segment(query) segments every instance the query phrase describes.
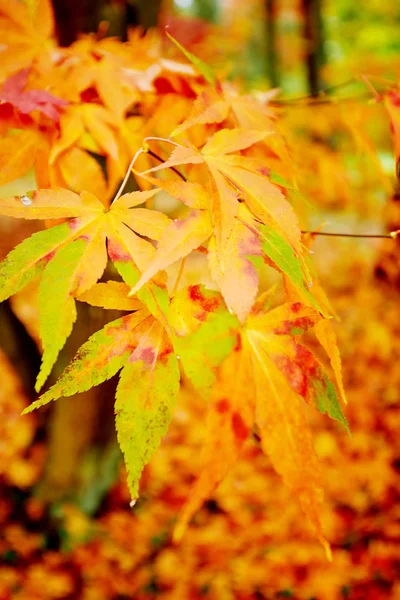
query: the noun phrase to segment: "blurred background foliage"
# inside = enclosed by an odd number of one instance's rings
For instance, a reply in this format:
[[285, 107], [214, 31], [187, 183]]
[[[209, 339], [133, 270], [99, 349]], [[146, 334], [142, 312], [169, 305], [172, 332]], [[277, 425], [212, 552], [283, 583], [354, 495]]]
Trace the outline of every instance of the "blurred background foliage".
[[[398, 311], [400, 283], [399, 242], [319, 237], [312, 246], [319, 275], [342, 321], [337, 327], [350, 405], [346, 411], [354, 436], [347, 440], [331, 422], [311, 414], [316, 447], [325, 474], [326, 502], [325, 529], [334, 549], [334, 563], [328, 564], [298, 510], [254, 440], [249, 441], [240, 463], [199, 513], [179, 548], [170, 544], [170, 529], [199, 469], [199, 451], [204, 433], [202, 400], [185, 390], [168, 436], [151, 464], [146, 468], [137, 505], [131, 511], [121, 459], [113, 431], [113, 380], [100, 392], [92, 390], [76, 398], [60, 400], [49, 410], [20, 419], [20, 411], [32, 398], [33, 383], [40, 360], [40, 342], [37, 336], [37, 282], [0, 306], [1, 347], [0, 430], [0, 598], [23, 600], [53, 599], [120, 600], [133, 598], [261, 600], [274, 598], [376, 600], [400, 597], [400, 448], [398, 432], [400, 425], [399, 371], [400, 345]], [[400, 228], [400, 217], [388, 117], [375, 95], [398, 77], [400, 40], [400, 5], [390, 0], [371, 0], [363, 4], [343, 0], [87, 0], [53, 0], [59, 43], [67, 47], [85, 33], [128, 39], [130, 28], [138, 27], [159, 45], [164, 26], [185, 46], [213, 67], [221, 78], [239, 81], [243, 88], [260, 95], [272, 88], [281, 88], [275, 104], [294, 164], [299, 165], [297, 183], [302, 194], [290, 198], [311, 229], [327, 223], [330, 229], [350, 233], [376, 233]], [[80, 316], [81, 326], [66, 345], [53, 378], [61, 371], [81, 342], [114, 316], [89, 307]], [[0, 220], [0, 257], [33, 231], [31, 224]], [[36, 187], [31, 175], [0, 190], [2, 197]]]
[[[126, 38], [128, 27], [139, 26], [145, 28], [170, 25], [177, 38], [192, 44], [211, 46], [210, 63], [215, 67], [224, 66], [229, 77], [241, 77], [249, 84], [271, 87], [278, 86], [287, 94], [321, 90], [334, 82], [339, 83], [362, 73], [375, 74], [382, 78], [393, 78], [396, 74], [396, 63], [400, 47], [399, 30], [400, 8], [396, 2], [372, 0], [366, 3], [354, 3], [347, 0], [227, 0], [107, 0], [86, 0], [80, 4], [66, 0], [54, 0], [61, 45], [68, 45], [83, 32], [97, 31], [102, 23], [107, 22], [107, 34]], [[212, 33], [220, 38], [216, 48], [204, 39]], [[205, 46], [201, 52], [207, 53]]]

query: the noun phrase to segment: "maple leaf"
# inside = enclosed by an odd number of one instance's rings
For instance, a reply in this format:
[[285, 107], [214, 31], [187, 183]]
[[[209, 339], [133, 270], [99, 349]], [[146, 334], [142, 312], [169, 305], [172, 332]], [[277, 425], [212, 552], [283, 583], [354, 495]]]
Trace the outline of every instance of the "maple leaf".
[[[123, 371], [117, 392], [116, 411], [116, 423], [120, 441], [127, 465], [133, 498], [137, 497], [137, 481], [144, 465], [159, 442], [159, 438], [165, 433], [170, 416], [167, 420], [167, 399], [173, 400], [176, 395], [179, 377], [176, 358], [171, 354], [171, 347], [154, 318], [148, 318], [149, 312], [143, 310], [107, 325], [104, 329], [94, 335], [80, 350], [75, 360], [50, 390], [29, 407], [29, 411], [43, 405], [61, 395], [68, 396], [96, 385], [115, 374], [130, 355], [129, 361]], [[87, 292], [83, 293], [79, 298], [97, 306], [123, 309], [143, 307], [138, 301], [125, 297], [129, 286], [116, 282], [95, 285]], [[139, 437], [132, 440], [132, 421], [126, 422], [126, 416], [135, 411], [137, 426], [134, 433]], [[127, 402], [127, 397], [132, 398], [132, 389], [136, 390], [133, 403]], [[150, 342], [156, 340], [153, 356]], [[124, 432], [129, 424], [130, 432], [124, 436]], [[145, 324], [143, 333], [139, 328], [140, 324]], [[170, 388], [165, 385], [168, 381], [172, 382]], [[135, 348], [134, 339], [140, 340]], [[126, 387], [131, 391], [126, 397]], [[51, 303], [52, 297], [49, 293], [48, 298]], [[56, 273], [58, 265], [53, 269]], [[135, 329], [136, 339], [133, 335]], [[56, 307], [59, 311], [59, 303]]]
[[[124, 82], [124, 68], [119, 65], [113, 57], [105, 55], [101, 60], [96, 60], [95, 67], [94, 82], [100, 97], [105, 105], [117, 118], [119, 122], [122, 122], [129, 107], [136, 102], [140, 101], [141, 97], [138, 92]], [[114, 81], [114, 85], [110, 86], [110, 81]], [[118, 51], [120, 51], [120, 45], [118, 45]]]
[[[169, 220], [165, 215], [143, 209], [134, 208], [156, 194], [159, 190], [147, 192], [136, 192], [121, 196], [107, 212], [104, 206], [97, 198], [84, 191], [80, 196], [70, 191], [62, 190], [41, 190], [19, 197], [5, 199], [0, 202], [0, 213], [13, 217], [33, 219], [75, 218], [47, 230], [35, 234], [14, 249], [0, 266], [0, 299], [4, 300], [28, 283], [34, 276], [44, 270], [40, 295], [40, 331], [44, 346], [42, 365], [37, 382], [37, 390], [42, 386], [71, 330], [76, 317], [74, 296], [78, 296], [91, 288], [103, 274], [107, 261], [106, 238], [109, 244], [108, 256], [117, 263], [122, 262], [129, 263], [129, 268], [136, 280], [140, 277], [140, 270], [145, 268], [155, 251], [151, 243], [134, 233], [158, 237], [162, 236], [162, 227], [168, 226]], [[120, 240], [127, 241], [122, 254], [115, 249]], [[150, 296], [151, 305], [155, 311], [153, 300]], [[55, 293], [58, 301], [53, 301]], [[133, 214], [138, 209], [138, 216]]]
[[249, 357], [239, 345], [222, 364], [218, 372], [216, 383], [214, 384], [208, 412], [206, 428], [207, 434], [202, 451], [201, 461], [202, 469], [198, 479], [191, 490], [190, 495], [181, 512], [174, 530], [174, 541], [179, 541], [183, 535], [187, 525], [193, 515], [210, 495], [235, 463], [254, 423], [254, 384], [252, 380], [252, 370]]
[[172, 42], [196, 68], [211, 85], [216, 85], [217, 83], [216, 79], [212, 71], [206, 64], [193, 54], [191, 53], [178, 42], [173, 36], [166, 32], [167, 36]]
[[187, 181], [179, 181], [169, 180], [151, 177], [149, 174], [138, 173], [135, 169], [133, 172], [141, 178], [164, 190], [167, 193], [187, 206], [194, 209], [211, 209], [212, 196], [209, 190], [204, 186], [198, 183]]
[[50, 0], [37, 0], [33, 2], [25, 3], [18, 0], [0, 0], [0, 36], [2, 40], [2, 47], [0, 52], [1, 62], [1, 74], [7, 76], [30, 65], [37, 56], [41, 54], [46, 47], [54, 29], [54, 22], [53, 9]]
[[15, 196], [8, 198], [4, 198], [0, 200], [0, 213], [6, 216], [25, 219], [58, 219], [63, 218], [97, 216], [95, 212], [104, 212], [104, 206], [95, 198], [91, 195], [84, 192], [80, 195], [66, 189], [56, 188], [52, 189], [46, 189], [29, 192], [21, 196]]
[[43, 271], [47, 263], [58, 249], [78, 236], [80, 231], [87, 225], [87, 220], [82, 219], [72, 221], [72, 230], [70, 224], [62, 224], [46, 231], [42, 231], [34, 234], [28, 239], [23, 242], [10, 252], [0, 266], [0, 300], [3, 301], [15, 293], [23, 287], [37, 275]]
[[162, 54], [162, 42], [159, 32], [155, 29], [144, 32], [141, 28], [128, 30], [128, 41], [122, 45], [116, 38], [107, 37], [100, 40], [94, 35], [84, 37], [73, 44], [74, 55], [84, 59], [85, 75], [80, 74], [82, 64], [67, 64], [72, 73], [72, 81], [76, 90], [80, 92], [89, 88], [96, 88], [98, 93], [104, 104], [120, 118], [129, 106], [143, 99], [143, 94], [170, 94], [194, 97], [193, 87], [198, 85], [198, 76], [192, 66], [184, 63], [164, 58]]
[[[54, 28], [51, 4], [48, 0], [0, 1], [1, 67], [2, 132], [22, 126], [24, 131], [11, 131], [0, 149], [0, 184], [15, 179], [34, 165], [37, 182], [66, 189], [41, 190], [0, 201], [0, 213], [20, 218], [69, 220], [32, 236], [12, 251], [0, 266], [0, 300], [8, 297], [42, 272], [39, 296], [40, 330], [44, 351], [36, 388], [44, 383], [76, 320], [76, 302], [133, 312], [109, 324], [90, 338], [57, 382], [29, 408], [28, 412], [61, 396], [69, 396], [101, 383], [121, 370], [115, 405], [117, 434], [127, 465], [131, 498], [137, 498], [139, 476], [168, 427], [179, 386], [179, 360], [187, 380], [209, 403], [208, 434], [203, 453], [204, 467], [174, 534], [179, 538], [191, 516], [237, 458], [254, 422], [261, 428], [263, 448], [298, 498], [324, 544], [318, 511], [321, 497], [318, 469], [304, 415], [303, 400], [347, 426], [333, 388], [317, 360], [297, 337], [311, 326], [329, 356], [342, 392], [340, 361], [331, 323], [319, 313], [330, 312], [314, 281], [313, 292], [297, 219], [281, 188], [288, 185], [270, 171], [286, 151], [275, 127], [275, 113], [266, 105], [239, 94], [233, 86], [218, 82], [210, 69], [180, 45], [176, 44], [212, 88], [205, 88], [191, 66], [162, 58], [158, 33], [130, 33], [128, 44], [87, 35], [67, 49], [51, 49], [48, 40]], [[219, 129], [201, 148], [184, 142], [161, 167], [149, 169], [151, 157], [142, 150], [140, 187], [156, 186], [156, 190], [120, 195], [110, 206], [109, 200], [145, 135], [167, 135], [179, 123], [172, 135], [179, 135], [194, 125], [213, 125], [190, 132], [190, 140], [203, 139], [206, 131]], [[293, 284], [302, 301], [289, 303], [267, 313], [257, 297], [259, 264], [263, 258]], [[179, 290], [183, 265], [169, 299], [170, 277], [164, 271], [196, 250], [206, 253], [213, 283], [222, 294], [196, 284]], [[161, 188], [185, 205], [176, 220], [147, 207]], [[189, 172], [196, 181], [156, 180], [150, 172], [180, 165], [179, 175]], [[110, 258], [124, 282], [98, 283]], [[186, 114], [197, 94], [190, 116]], [[200, 281], [191, 274], [186, 281]], [[275, 92], [264, 95], [267, 103]], [[201, 281], [210, 280], [207, 271]]]
[[43, 147], [44, 140], [42, 134], [34, 128], [27, 128], [21, 131], [16, 131], [4, 138], [1, 138], [0, 149], [0, 185], [4, 185], [21, 177], [31, 169], [35, 164], [38, 157], [38, 153]]
[[[50, 152], [49, 161], [53, 177], [61, 177], [56, 183], [63, 187], [69, 187], [73, 190], [78, 192], [83, 189], [91, 192], [105, 202], [125, 172], [128, 159], [121, 139], [122, 131], [116, 117], [105, 108], [94, 103], [82, 103], [78, 105], [69, 106], [62, 115], [60, 121], [60, 134], [53, 144]], [[92, 155], [106, 156], [107, 162], [107, 180], [100, 164]]]
[[[208, 248], [208, 257], [211, 274], [218, 286], [230, 310], [235, 313], [242, 322], [246, 319], [254, 303], [257, 294], [259, 281], [258, 272], [254, 262], [263, 253], [258, 233], [247, 227], [245, 222], [236, 219], [231, 232], [224, 247], [218, 254], [215, 237], [211, 239]], [[240, 204], [238, 212], [239, 219], [245, 212], [245, 207]], [[248, 214], [243, 216], [248, 220]]]
[[92, 103], [82, 103], [78, 105], [69, 107], [62, 116], [60, 122], [60, 136], [53, 146], [51, 156], [51, 162], [54, 163], [58, 156], [76, 144], [86, 145], [87, 149], [98, 154], [102, 154], [110, 156], [118, 162], [119, 156], [119, 150], [116, 138], [116, 132], [118, 125], [114, 116], [105, 108], [100, 105]]
[[169, 265], [186, 256], [193, 250], [197, 248], [210, 237], [212, 230], [212, 226], [210, 216], [207, 211], [193, 211], [183, 219], [176, 219], [165, 228], [163, 235], [158, 244], [156, 253], [139, 280], [131, 291], [131, 295], [137, 293], [143, 285], [147, 283], [150, 279], [160, 271], [166, 269]]
[[[313, 446], [300, 396], [314, 403], [317, 408], [346, 424], [335, 398], [327, 407], [325, 403], [318, 404], [320, 386], [328, 385], [315, 367], [314, 360], [310, 358], [310, 353], [306, 355], [312, 366], [307, 373], [301, 372], [300, 382], [295, 379], [299, 372], [296, 368], [296, 356], [291, 354], [292, 362], [287, 361], [287, 348], [293, 349], [296, 345], [291, 336], [299, 334], [318, 320], [317, 314], [306, 306], [293, 304], [283, 306], [250, 320], [245, 334], [250, 348], [256, 392], [256, 421], [260, 429], [263, 450], [268, 454], [275, 469], [282, 476], [284, 481], [293, 491], [330, 558], [330, 550], [323, 534], [319, 516], [323, 495], [318, 462]], [[282, 313], [286, 313], [287, 318], [283, 320]], [[279, 358], [285, 356], [283, 364]], [[312, 381], [316, 375], [316, 382]]]
[[321, 321], [321, 315], [312, 308], [298, 302], [285, 304], [265, 313], [261, 310], [250, 316], [233, 350], [219, 368], [218, 378], [214, 386], [208, 413], [207, 438], [202, 452], [203, 462], [202, 470], [180, 515], [174, 533], [176, 541], [181, 538], [190, 519], [222, 479], [235, 462], [255, 422], [260, 428], [263, 449], [270, 457], [275, 469], [294, 492], [330, 557], [330, 550], [322, 531], [319, 515], [323, 494], [321, 485], [318, 461], [313, 448], [301, 398], [322, 412], [339, 421], [348, 429], [346, 420], [342, 413], [333, 388], [318, 362], [309, 351], [298, 343], [297, 337]]
[[78, 147], [72, 147], [62, 154], [54, 167], [51, 167], [52, 182], [59, 187], [67, 187], [77, 193], [83, 189], [100, 199], [104, 205], [108, 205], [109, 192], [106, 178], [102, 168], [98, 161], [92, 155]]
[[40, 390], [56, 360], [59, 352], [62, 348], [70, 334], [77, 315], [73, 295], [78, 295], [93, 286], [103, 274], [107, 263], [107, 256], [105, 242], [105, 232], [100, 222], [98, 225], [86, 230], [83, 235], [66, 246], [60, 248], [45, 268], [40, 286], [39, 303], [40, 325], [40, 335], [44, 349], [41, 368], [36, 383], [36, 391]]
[[26, 115], [30, 114], [36, 110], [46, 116], [53, 121], [58, 122], [60, 118], [60, 109], [68, 104], [66, 100], [59, 98], [44, 90], [36, 89], [24, 90], [28, 82], [29, 73], [29, 69], [24, 69], [7, 79], [0, 90], [0, 102], [10, 104], [18, 111], [22, 114]]
[[118, 439], [128, 470], [128, 484], [133, 501], [138, 497], [138, 482], [143, 468], [159, 445], [162, 438], [166, 433], [172, 416], [172, 412], [179, 389], [179, 368], [177, 359], [172, 350], [172, 346], [161, 324], [150, 319], [137, 347], [129, 358], [128, 363], [122, 372], [117, 389], [115, 408]]
[[251, 171], [246, 168], [246, 157], [232, 153], [248, 148], [263, 139], [267, 133], [259, 130], [222, 129], [209, 138], [206, 143], [200, 151], [193, 146], [178, 146], [167, 161], [149, 170], [149, 172], [155, 172], [159, 170], [189, 164], [206, 164], [214, 181], [217, 191], [217, 197], [212, 209], [215, 234], [219, 250], [225, 243], [233, 227], [234, 221], [238, 208], [238, 192], [244, 198], [251, 212], [265, 224], [272, 225], [280, 231], [297, 252], [301, 254], [301, 246], [300, 241], [301, 235], [296, 216], [291, 206], [282, 193], [267, 177]]
[[[173, 263], [186, 256], [209, 239], [212, 233], [212, 225], [209, 211], [211, 196], [204, 186], [190, 182], [177, 182], [166, 180], [156, 179], [146, 174], [144, 178], [194, 210], [187, 213], [183, 219], [176, 219], [163, 229], [162, 237], [154, 238], [158, 240], [157, 249], [142, 276], [133, 287], [130, 293], [132, 295], [138, 292], [144, 284], [160, 271], [164, 270]], [[152, 227], [156, 225], [156, 221], [152, 221]]]
[[125, 460], [128, 472], [128, 483], [133, 501], [138, 495], [138, 482], [144, 466], [150, 459], [167, 430], [178, 391], [180, 378], [178, 362], [172, 351], [172, 346], [161, 324], [146, 309], [142, 309], [110, 323], [90, 337], [88, 341], [79, 349], [76, 356], [57, 381], [50, 389], [24, 411], [25, 414], [61, 396], [70, 396], [87, 390], [110, 378], [122, 369], [116, 393], [115, 409], [118, 438]]
[[[159, 184], [170, 193], [174, 193], [172, 185], [177, 189], [182, 186], [181, 200], [192, 205], [193, 201], [201, 201], [206, 205], [205, 198], [208, 192], [213, 222], [214, 236], [210, 244], [210, 265], [213, 278], [218, 284], [228, 305], [244, 320], [256, 295], [258, 283], [257, 273], [245, 256], [237, 252], [239, 245], [253, 256], [260, 255], [259, 237], [265, 254], [273, 266], [290, 277], [294, 284], [301, 287], [316, 307], [316, 301], [307, 289], [311, 284], [308, 270], [302, 258], [301, 234], [294, 211], [280, 190], [266, 177], [251, 170], [254, 166], [252, 159], [231, 153], [253, 145], [265, 136], [265, 132], [223, 129], [214, 134], [200, 151], [193, 147], [178, 146], [166, 162], [140, 174], [155, 184], [157, 180], [149, 177], [149, 172], [189, 164], [206, 164], [210, 172], [215, 190], [207, 191], [200, 197], [200, 187], [185, 189], [180, 182]], [[239, 193], [245, 200], [249, 209], [264, 225], [260, 225], [241, 209], [239, 214]], [[239, 299], [234, 291], [235, 283], [244, 277], [248, 285], [246, 293]], [[140, 281], [131, 293], [140, 289]], [[238, 225], [238, 218], [244, 226]], [[225, 269], [225, 262], [230, 265]], [[157, 271], [152, 270], [150, 276]]]
[[216, 379], [215, 370], [230, 353], [236, 344], [238, 323], [237, 319], [227, 311], [220, 295], [214, 291], [208, 290], [203, 286], [195, 285], [181, 290], [173, 296], [169, 311], [169, 319], [173, 332], [173, 342], [176, 353], [179, 357], [185, 373], [195, 388], [204, 396], [208, 396]]
[[[233, 123], [244, 129], [260, 129], [275, 134], [274, 123], [276, 119], [276, 115], [273, 110], [264, 104], [249, 96], [239, 94], [231, 84], [223, 83], [216, 88], [207, 88], [201, 91], [193, 104], [191, 112], [188, 118], [182, 123], [171, 133], [171, 138], [179, 135], [189, 128], [196, 125], [213, 124], [219, 124], [232, 117]], [[276, 94], [275, 90], [270, 91], [266, 100], [272, 99]]]
[[142, 95], [137, 88], [126, 80], [126, 73], [138, 58], [130, 54], [126, 44], [122, 44], [115, 38], [99, 40], [94, 36], [88, 36], [77, 41], [70, 48], [60, 48], [56, 70], [50, 66], [48, 80], [43, 82], [57, 89], [62, 97], [67, 97], [73, 102], [81, 105], [82, 97], [91, 97], [97, 92], [95, 99], [97, 107], [103, 105], [119, 124], [123, 124], [128, 109], [134, 104], [142, 101]]
[[247, 325], [248, 334], [252, 337], [253, 343], [263, 348], [262, 352], [282, 373], [290, 387], [308, 403], [332, 418], [338, 420], [348, 431], [348, 424], [342, 412], [333, 386], [322, 367], [310, 351], [298, 342], [296, 338], [322, 321], [322, 316], [314, 309], [298, 302], [284, 304], [264, 314], [250, 316]]
[[261, 225], [259, 229], [261, 242], [263, 250], [267, 258], [271, 261], [273, 266], [286, 275], [290, 281], [312, 305], [320, 311], [326, 316], [328, 314], [325, 309], [321, 308], [309, 289], [313, 284], [307, 267], [304, 262], [300, 262], [299, 257], [288, 242], [274, 229], [265, 225]]
[[67, 367], [53, 386], [27, 408], [25, 412], [30, 412], [62, 396], [70, 396], [87, 390], [114, 376], [123, 366], [136, 347], [138, 341], [134, 334], [136, 328], [149, 317], [149, 312], [145, 308], [113, 321], [91, 336], [79, 349], [73, 360]]
[[332, 558], [329, 545], [325, 538], [320, 521], [320, 511], [323, 498], [320, 470], [317, 457], [314, 450], [310, 433], [301, 400], [285, 382], [285, 378], [273, 364], [269, 364], [264, 352], [266, 348], [263, 343], [255, 340], [250, 337], [249, 341], [252, 346], [252, 353], [253, 371], [256, 388], [256, 419], [260, 432], [263, 451], [268, 455], [274, 468], [282, 477], [285, 484], [290, 488], [313, 527], [319, 540], [325, 549], [328, 559]]
[[[347, 400], [344, 388], [342, 376], [342, 365], [336, 335], [333, 326], [333, 318], [327, 318], [321, 320], [315, 324], [314, 330], [318, 340], [328, 356], [335, 376], [338, 389], [343, 403], [347, 405]], [[324, 314], [329, 315], [333, 315], [337, 320], [338, 318], [322, 287], [314, 273], [313, 278], [312, 297], [318, 302], [318, 306], [322, 308]], [[286, 294], [289, 300], [293, 302], [300, 300], [303, 303], [310, 303], [310, 296], [304, 292], [302, 288], [293, 286], [293, 284], [287, 276], [284, 276], [284, 285]]]
[[[237, 320], [226, 311], [220, 295], [197, 286], [184, 289], [174, 297], [169, 314], [174, 333], [171, 341], [164, 328], [137, 300], [126, 299], [127, 285], [116, 282], [109, 282], [105, 284], [97, 284], [78, 298], [92, 304], [109, 308], [121, 307], [121, 300], [136, 303], [137, 312], [109, 324], [90, 338], [54, 385], [24, 412], [29, 412], [61, 396], [70, 396], [100, 383], [123, 368], [117, 390], [115, 409], [118, 438], [127, 465], [129, 486], [133, 500], [137, 497], [139, 477], [144, 466], [158, 445], [168, 426], [179, 383], [178, 356], [187, 375], [195, 386], [204, 393], [208, 393], [215, 380], [214, 370], [232, 350], [237, 338], [236, 334]], [[237, 414], [235, 421], [241, 420]], [[122, 308], [127, 308], [122, 301]]]
[[[308, 289], [311, 284], [310, 275], [297, 250], [277, 231], [271, 227], [257, 223], [244, 205], [238, 202], [236, 194], [230, 185], [216, 172], [214, 176], [218, 178], [220, 192], [228, 200], [235, 214], [229, 235], [223, 244], [219, 246], [217, 235], [212, 236], [208, 247], [209, 255], [209, 264], [212, 277], [217, 284], [228, 306], [244, 322], [256, 297], [258, 286], [258, 274], [254, 262], [264, 252], [272, 266], [288, 276], [295, 285], [301, 288], [308, 299], [314, 306], [318, 307], [317, 302]], [[215, 195], [203, 186], [196, 183], [164, 180], [153, 178], [147, 174], [139, 174], [152, 183], [160, 187], [190, 207], [198, 206], [214, 210]], [[132, 290], [132, 294], [160, 268], [156, 261], [154, 266]], [[164, 268], [173, 261], [168, 261], [168, 252], [163, 247], [157, 250]], [[186, 149], [177, 148], [176, 152], [186, 156]], [[239, 286], [241, 293], [236, 293]]]
[[82, 302], [85, 302], [93, 306], [101, 307], [107, 309], [134, 311], [143, 308], [143, 304], [136, 298], [129, 298], [128, 296], [130, 289], [128, 285], [124, 283], [111, 280], [105, 283], [97, 283], [84, 293], [81, 293], [75, 298]]
[[334, 374], [335, 374], [337, 386], [343, 403], [346, 404], [347, 400], [342, 377], [342, 364], [336, 336], [333, 326], [332, 320], [328, 319], [325, 319], [316, 324], [315, 329], [315, 333], [319, 342], [326, 352], [329, 358]]

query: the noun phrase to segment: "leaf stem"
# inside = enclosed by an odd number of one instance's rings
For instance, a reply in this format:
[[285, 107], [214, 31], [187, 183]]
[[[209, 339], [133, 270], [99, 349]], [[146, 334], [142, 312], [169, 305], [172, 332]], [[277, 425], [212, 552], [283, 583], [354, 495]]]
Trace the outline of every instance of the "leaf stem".
[[144, 142], [146, 143], [148, 141], [159, 141], [169, 143], [177, 147], [182, 147], [182, 145], [175, 142], [170, 139], [169, 139], [158, 137], [149, 136], [149, 137], [144, 138]]
[[112, 204], [120, 197], [126, 185], [130, 175], [133, 167], [136, 161], [140, 154], [145, 152], [144, 151], [141, 147], [135, 154], [129, 165], [124, 178], [114, 198], [111, 203]]

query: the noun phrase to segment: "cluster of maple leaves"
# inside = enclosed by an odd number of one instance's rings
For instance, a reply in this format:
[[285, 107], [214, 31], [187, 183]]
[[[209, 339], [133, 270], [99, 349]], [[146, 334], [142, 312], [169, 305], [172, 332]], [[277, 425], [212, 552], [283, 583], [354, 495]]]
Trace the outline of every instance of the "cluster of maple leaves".
[[[288, 192], [297, 190], [294, 178], [287, 179], [290, 155], [279, 129], [279, 115], [268, 102], [274, 97], [270, 92], [256, 98], [241, 94], [234, 85], [220, 82], [207, 66], [174, 42], [191, 63], [164, 57], [162, 40], [133, 32], [127, 43], [87, 36], [65, 49], [54, 45], [52, 9], [48, 0], [27, 3], [0, 1], [2, 44], [0, 106], [0, 184], [12, 182], [33, 168], [39, 190], [0, 200], [0, 213], [10, 217], [44, 220], [46, 227], [12, 250], [0, 267], [0, 301], [10, 297], [40, 274], [39, 310], [43, 357], [36, 387], [40, 392], [77, 320], [76, 301], [128, 312], [90, 337], [56, 383], [24, 412], [30, 411], [58, 398], [82, 392], [120, 373], [115, 406], [117, 437], [125, 458], [132, 500], [137, 499], [140, 474], [168, 429], [182, 377], [208, 402], [208, 435], [203, 448], [203, 468], [175, 528], [175, 539], [180, 539], [190, 519], [235, 462], [255, 425], [259, 429], [262, 447], [297, 498], [329, 555], [319, 516], [323, 496], [318, 464], [305, 414], [305, 402], [348, 427], [335, 390], [319, 361], [298, 339], [311, 328], [330, 359], [341, 398], [345, 402], [339, 354], [327, 299], [314, 274]], [[262, 289], [259, 279], [266, 265], [283, 275], [286, 302], [273, 308], [274, 291]], [[202, 260], [202, 269], [186, 284], [195, 256]], [[163, 210], [167, 196], [176, 200], [171, 211]], [[135, 190], [123, 194], [127, 183]]]
[[398, 431], [400, 420], [398, 401], [399, 372], [396, 361], [399, 351], [397, 291], [381, 287], [373, 280], [370, 259], [360, 268], [355, 258], [361, 242], [329, 240], [346, 268], [329, 288], [339, 313], [345, 317], [347, 326], [337, 328], [343, 355], [344, 378], [349, 399], [347, 413], [353, 436], [338, 435], [339, 427], [314, 411], [309, 412], [315, 448], [322, 461], [326, 499], [323, 514], [324, 528], [333, 547], [334, 563], [328, 563], [314, 541], [290, 491], [281, 483], [259, 445], [249, 437], [234, 468], [200, 511], [180, 544], [174, 546], [169, 537], [171, 526], [203, 462], [200, 449], [209, 424], [204, 422], [204, 400], [185, 387], [165, 441], [146, 469], [141, 482], [141, 496], [133, 511], [128, 508], [129, 494], [123, 469], [93, 519], [68, 502], [57, 506], [57, 527], [50, 527], [46, 506], [27, 487], [38, 480], [45, 456], [43, 436], [37, 434], [42, 420], [39, 410], [20, 420], [20, 410], [30, 402], [20, 391], [20, 385], [6, 359], [0, 356], [4, 396], [0, 400], [6, 417], [1, 424], [1, 439], [7, 439], [7, 452], [0, 464], [1, 482], [0, 509], [1, 541], [0, 595], [15, 600], [76, 597], [89, 598], [174, 598], [258, 600], [262, 598], [330, 599], [379, 600], [397, 597], [400, 587], [398, 560], [400, 540], [399, 517], [400, 488], [398, 474], [400, 450]]

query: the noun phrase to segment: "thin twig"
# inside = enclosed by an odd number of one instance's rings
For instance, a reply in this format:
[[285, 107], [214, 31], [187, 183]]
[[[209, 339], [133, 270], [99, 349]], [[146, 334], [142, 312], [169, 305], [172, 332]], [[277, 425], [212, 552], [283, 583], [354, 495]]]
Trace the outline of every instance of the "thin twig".
[[353, 78], [347, 80], [343, 82], [329, 87], [323, 90], [319, 90], [317, 97], [313, 96], [307, 95], [291, 98], [283, 99], [282, 103], [288, 104], [307, 101], [308, 100], [312, 100], [319, 99], [322, 97], [326, 96], [335, 91], [339, 89], [347, 87], [352, 84], [359, 82], [357, 78], [353, 76]]
[[306, 234], [327, 236], [338, 237], [363, 238], [387, 238], [396, 239], [400, 234], [400, 230], [393, 231], [386, 234], [360, 234], [346, 233], [334, 232], [312, 231], [304, 230], [300, 233]]
[[[166, 162], [158, 155], [154, 152], [148, 149], [147, 154], [151, 156], [157, 160], [161, 163], [162, 163]], [[171, 166], [172, 167], [168, 167], [168, 168], [179, 176], [182, 180], [186, 182], [187, 180], [184, 175], [179, 172], [176, 168]]]
[[[379, 93], [371, 85], [369, 81], [369, 76], [362, 75], [354, 77], [343, 82], [319, 91], [317, 96], [306, 95], [297, 97], [273, 101], [269, 104], [275, 104], [279, 106], [303, 106], [334, 103], [369, 98], [371, 98], [370, 94], [364, 94], [352, 97], [335, 97], [329, 98], [331, 93], [357, 83], [361, 84], [365, 84], [376, 98], [379, 98]], [[393, 82], [387, 80], [388, 84]]]
[[365, 75], [361, 75], [361, 80], [366, 84], [368, 88], [374, 96], [376, 100], [380, 98], [380, 95], [369, 80], [367, 76]]
[[324, 98], [323, 96], [314, 98], [310, 96], [308, 101], [306, 100], [296, 101], [296, 98], [292, 101], [271, 101], [268, 106], [275, 106], [279, 107], [292, 108], [305, 107], [319, 105], [336, 105], [342, 103], [361, 100], [370, 99], [372, 95], [368, 94], [361, 94], [357, 96], [345, 97], [330, 97]]
[[271, 101], [270, 105], [289, 107], [329, 104], [334, 104], [356, 100], [361, 100], [371, 98], [371, 94], [361, 94], [357, 96], [343, 97], [328, 97], [331, 93], [357, 83], [365, 84], [378, 102], [380, 99], [381, 93], [374, 88], [369, 80], [373, 78], [379, 79], [380, 83], [388, 84], [392, 86], [396, 85], [394, 81], [371, 75], [360, 75], [320, 91], [319, 91], [317, 96], [306, 95], [293, 98]]
[[[306, 234], [327, 236], [338, 237], [361, 238], [379, 238], [392, 239], [394, 240], [400, 237], [400, 229], [398, 230], [392, 231], [387, 234], [354, 234], [350, 233], [330, 232], [316, 231], [302, 230], [301, 233]], [[259, 234], [258, 230], [253, 228], [250, 224], [238, 217], [236, 217], [239, 221], [251, 231], [257, 235]]]

